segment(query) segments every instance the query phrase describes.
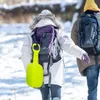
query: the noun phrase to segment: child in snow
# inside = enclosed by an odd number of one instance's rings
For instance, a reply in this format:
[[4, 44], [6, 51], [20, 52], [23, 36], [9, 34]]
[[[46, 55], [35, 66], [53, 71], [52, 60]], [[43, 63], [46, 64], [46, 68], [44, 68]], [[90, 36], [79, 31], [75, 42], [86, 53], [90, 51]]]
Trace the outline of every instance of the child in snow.
[[[51, 25], [58, 28], [56, 28], [57, 34], [57, 38], [60, 44], [61, 51], [62, 51], [63, 50], [71, 55], [75, 56], [76, 57], [81, 60], [82, 60], [86, 63], [90, 63], [90, 60], [87, 53], [83, 50], [74, 44], [74, 43], [71, 38], [67, 36], [67, 34], [63, 31], [63, 27], [61, 26], [63, 26], [59, 20], [58, 22], [58, 19], [48, 10], [43, 10], [33, 21], [33, 22], [30, 28], [32, 29], [30, 30], [33, 30], [38, 27], [43, 27], [47, 25]], [[42, 100], [48, 100], [50, 99], [50, 95], [49, 97], [50, 93], [51, 95], [52, 100], [61, 100], [61, 89], [63, 82], [63, 73], [64, 65], [62, 59], [61, 59], [57, 62], [52, 64], [52, 66], [50, 66], [51, 80], [49, 78], [49, 76], [44, 76], [44, 84], [40, 89], [42, 96]], [[25, 68], [25, 70], [27, 66], [30, 62], [32, 58], [32, 52], [31, 48], [32, 44], [32, 34], [28, 34], [25, 39], [22, 49], [22, 60]], [[48, 72], [47, 71], [47, 64], [43, 64], [44, 69], [44, 73]], [[50, 86], [48, 86], [49, 82], [49, 79], [50, 81]], [[60, 56], [61, 54], [61, 53], [60, 51]]]

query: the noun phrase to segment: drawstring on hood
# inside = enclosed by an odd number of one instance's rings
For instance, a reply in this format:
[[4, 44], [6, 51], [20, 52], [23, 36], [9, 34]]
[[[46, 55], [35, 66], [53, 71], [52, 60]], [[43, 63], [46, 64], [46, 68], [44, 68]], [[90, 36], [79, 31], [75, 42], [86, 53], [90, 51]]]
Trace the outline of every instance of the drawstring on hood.
[[88, 10], [99, 11], [100, 11], [100, 9], [97, 5], [94, 0], [86, 0], [86, 2], [84, 8], [84, 12]]

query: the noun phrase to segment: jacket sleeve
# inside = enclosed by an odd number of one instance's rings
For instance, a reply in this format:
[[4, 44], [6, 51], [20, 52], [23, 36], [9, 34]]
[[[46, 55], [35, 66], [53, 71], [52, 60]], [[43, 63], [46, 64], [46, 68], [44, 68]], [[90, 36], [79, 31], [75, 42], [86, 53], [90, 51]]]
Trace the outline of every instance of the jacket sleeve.
[[76, 20], [74, 24], [73, 25], [71, 32], [71, 37], [75, 44], [78, 45], [78, 26], [79, 20]]
[[30, 35], [27, 35], [25, 38], [21, 52], [22, 52], [21, 60], [22, 60], [25, 70], [26, 70], [27, 65], [29, 64], [32, 58], [32, 49], [31, 51], [32, 40]]
[[[62, 31], [58, 33], [60, 33], [58, 36], [58, 40], [60, 44], [62, 49], [69, 54], [74, 56], [80, 59], [82, 58], [83, 54], [87, 53], [86, 52], [76, 45], [75, 44], [72, 39], [68, 36], [67, 35], [65, 32]], [[60, 34], [61, 34], [61, 35], [60, 36]]]

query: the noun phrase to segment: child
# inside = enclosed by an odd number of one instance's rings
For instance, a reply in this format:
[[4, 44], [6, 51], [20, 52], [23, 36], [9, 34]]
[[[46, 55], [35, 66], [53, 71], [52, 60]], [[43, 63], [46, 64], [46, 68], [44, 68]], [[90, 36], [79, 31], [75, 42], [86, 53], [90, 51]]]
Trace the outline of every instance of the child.
[[[63, 27], [60, 21], [58, 21], [58, 19], [48, 10], [43, 10], [33, 21], [33, 22], [30, 28], [32, 29], [30, 30], [33, 30], [38, 27], [43, 27], [47, 25], [51, 25], [58, 28], [56, 28], [57, 34], [57, 38], [59, 42], [61, 47], [60, 48], [70, 54], [80, 59], [81, 60], [86, 61], [84, 62], [89, 63], [90, 61], [87, 53], [83, 50], [74, 44], [74, 43], [71, 39], [71, 38], [67, 36], [65, 32], [61, 29], [63, 29]], [[49, 76], [44, 76], [44, 84], [40, 89], [42, 96], [42, 100], [47, 100], [51, 99], [49, 98], [50, 96], [48, 95], [52, 94], [51, 95], [52, 100], [61, 100], [61, 88], [63, 81], [63, 69], [64, 67], [62, 59], [61, 58], [58, 62], [54, 63], [53, 64], [50, 68], [51, 78], [50, 87], [48, 86], [49, 82]], [[32, 53], [31, 49], [32, 43], [32, 37], [31, 39], [32, 34], [28, 34], [28, 35], [25, 40], [22, 50], [22, 60], [25, 67], [26, 69], [27, 64], [30, 63], [30, 62], [32, 58]], [[46, 62], [43, 67], [44, 67], [44, 73], [48, 72], [47, 71], [46, 67], [47, 69]], [[60, 54], [61, 56], [61, 51]], [[49, 91], [50, 89], [50, 92]]]

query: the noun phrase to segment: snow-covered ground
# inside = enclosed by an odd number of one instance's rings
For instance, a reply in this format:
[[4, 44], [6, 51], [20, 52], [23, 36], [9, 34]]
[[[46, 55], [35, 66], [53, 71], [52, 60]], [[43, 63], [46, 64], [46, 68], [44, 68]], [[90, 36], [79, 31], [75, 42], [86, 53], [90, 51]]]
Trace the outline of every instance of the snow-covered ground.
[[[16, 25], [9, 26], [8, 30], [7, 28], [8, 26], [2, 25], [0, 29], [0, 66], [0, 100], [41, 100], [40, 90], [33, 89], [27, 86], [27, 85], [25, 82], [25, 73], [23, 65], [20, 59], [22, 44], [23, 46], [23, 41], [26, 34], [23, 34], [23, 32], [27, 27], [27, 25], [22, 25], [25, 26], [21, 29], [19, 25], [15, 30]], [[87, 88], [86, 81], [85, 77], [82, 77], [79, 72], [77, 66], [76, 61], [74, 57], [67, 54], [66, 55], [64, 59], [65, 63], [64, 81], [64, 82], [62, 90], [62, 100], [86, 100], [87, 96]], [[69, 22], [65, 24], [67, 28], [71, 23]], [[12, 31], [8, 31], [11, 30], [10, 27], [13, 27]], [[3, 31], [5, 28], [5, 32], [3, 32]], [[8, 33], [6, 32], [7, 30], [8, 32]], [[17, 34], [20, 33], [22, 34]], [[2, 29], [3, 27], [4, 29]]]

